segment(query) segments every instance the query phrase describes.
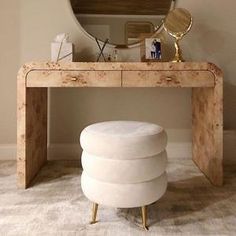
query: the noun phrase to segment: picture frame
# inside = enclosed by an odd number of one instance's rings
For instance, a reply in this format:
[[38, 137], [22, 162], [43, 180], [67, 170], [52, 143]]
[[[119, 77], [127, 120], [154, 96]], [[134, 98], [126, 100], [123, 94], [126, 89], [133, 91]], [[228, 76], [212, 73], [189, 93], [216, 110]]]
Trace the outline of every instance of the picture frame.
[[149, 38], [145, 38], [142, 43], [141, 48], [141, 61], [147, 62], [152, 61], [157, 61], [157, 62], [162, 60], [162, 54], [161, 39], [156, 37], [151, 37]]

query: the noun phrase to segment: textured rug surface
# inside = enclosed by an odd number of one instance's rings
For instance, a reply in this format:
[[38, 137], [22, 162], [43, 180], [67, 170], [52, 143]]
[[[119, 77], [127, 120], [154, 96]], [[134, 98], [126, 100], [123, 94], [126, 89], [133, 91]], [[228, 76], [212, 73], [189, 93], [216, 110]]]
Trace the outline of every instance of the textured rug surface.
[[166, 194], [156, 203], [148, 207], [148, 220], [150, 227], [149, 232], [145, 232], [138, 226], [141, 224], [140, 209], [117, 209], [101, 206], [98, 212], [99, 223], [92, 225], [89, 224], [91, 213], [91, 203], [86, 199], [81, 190], [80, 183], [80, 178], [81, 170], [78, 162], [49, 162], [42, 170], [35, 180], [32, 187], [26, 190], [19, 190], [16, 186], [16, 163], [9, 161], [0, 162], [0, 235], [43, 235], [48, 236], [52, 235], [105, 236], [174, 235], [236, 235], [236, 170], [235, 166], [225, 167], [225, 183], [223, 187], [213, 187], [194, 165], [191, 160], [176, 160], [169, 163], [168, 168], [168, 178], [169, 182]]

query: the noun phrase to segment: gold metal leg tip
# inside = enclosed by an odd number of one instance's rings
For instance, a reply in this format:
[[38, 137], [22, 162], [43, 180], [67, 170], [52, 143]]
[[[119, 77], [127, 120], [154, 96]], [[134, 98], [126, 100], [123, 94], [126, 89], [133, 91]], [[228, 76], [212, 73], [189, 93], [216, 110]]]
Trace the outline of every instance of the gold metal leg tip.
[[95, 224], [99, 221], [90, 221], [90, 224]]
[[144, 230], [147, 231], [150, 229], [147, 227], [147, 208], [148, 207], [144, 206], [142, 208], [141, 206], [142, 218], [142, 225]]
[[97, 223], [96, 218], [97, 218], [98, 204], [97, 203], [93, 203], [92, 216], [92, 222], [91, 220], [90, 224], [94, 224]]

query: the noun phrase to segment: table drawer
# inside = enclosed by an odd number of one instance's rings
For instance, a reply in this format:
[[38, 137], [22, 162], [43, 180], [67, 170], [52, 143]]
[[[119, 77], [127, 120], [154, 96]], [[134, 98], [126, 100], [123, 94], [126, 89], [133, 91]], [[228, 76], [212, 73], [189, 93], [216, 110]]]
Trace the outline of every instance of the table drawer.
[[27, 76], [27, 87], [121, 87], [121, 71], [31, 71]]
[[214, 81], [214, 76], [211, 72], [207, 71], [122, 71], [122, 86], [125, 87], [214, 87], [215, 82]]

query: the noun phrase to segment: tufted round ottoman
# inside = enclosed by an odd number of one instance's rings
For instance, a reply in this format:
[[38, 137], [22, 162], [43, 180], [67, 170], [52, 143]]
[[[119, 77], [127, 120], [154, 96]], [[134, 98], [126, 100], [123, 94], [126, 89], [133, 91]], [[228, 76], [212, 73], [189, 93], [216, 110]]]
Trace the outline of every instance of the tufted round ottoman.
[[167, 143], [167, 135], [163, 128], [157, 125], [143, 122], [127, 121], [110, 121], [95, 124], [88, 126], [81, 132], [80, 142], [83, 149], [82, 158], [83, 174], [82, 172], [81, 183], [82, 189], [86, 197], [94, 203], [93, 208], [93, 216], [92, 223], [96, 223], [96, 217], [98, 204], [121, 208], [125, 208], [142, 207], [143, 228], [147, 229], [146, 224], [146, 206], [156, 201], [165, 193], [167, 185], [167, 178], [165, 170], [167, 163], [167, 155], [165, 150]]

